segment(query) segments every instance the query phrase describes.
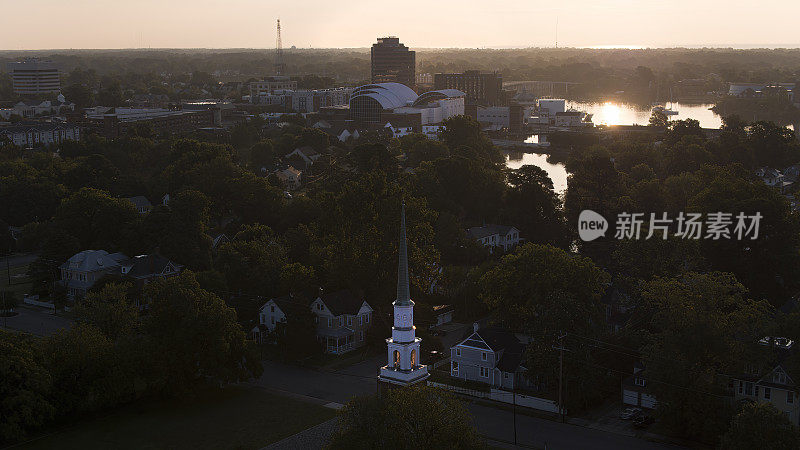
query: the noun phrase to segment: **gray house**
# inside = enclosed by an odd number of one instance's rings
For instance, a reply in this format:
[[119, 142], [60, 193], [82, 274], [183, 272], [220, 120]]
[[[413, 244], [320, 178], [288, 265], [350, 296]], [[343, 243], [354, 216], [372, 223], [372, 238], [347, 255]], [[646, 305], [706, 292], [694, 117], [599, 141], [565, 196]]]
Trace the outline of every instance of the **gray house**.
[[101, 278], [107, 274], [119, 272], [123, 262], [127, 261], [128, 257], [121, 253], [110, 254], [103, 250], [86, 250], [76, 254], [59, 267], [61, 274], [60, 284], [67, 289], [67, 297], [71, 300], [82, 298], [91, 287]]
[[520, 374], [526, 370], [522, 365], [525, 351], [525, 347], [513, 333], [498, 327], [490, 327], [480, 328], [475, 324], [473, 331], [467, 338], [451, 348], [451, 377], [485, 383], [495, 387], [509, 390], [515, 388], [515, 381], [519, 389], [526, 383]]

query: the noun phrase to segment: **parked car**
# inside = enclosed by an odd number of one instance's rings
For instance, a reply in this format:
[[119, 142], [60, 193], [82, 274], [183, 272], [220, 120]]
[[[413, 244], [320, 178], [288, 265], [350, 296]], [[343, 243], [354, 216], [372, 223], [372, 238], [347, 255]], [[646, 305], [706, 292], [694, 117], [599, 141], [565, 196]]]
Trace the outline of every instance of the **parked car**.
[[654, 422], [655, 420], [654, 418], [648, 415], [640, 415], [633, 419], [633, 426], [636, 428], [645, 428]]
[[642, 414], [642, 410], [640, 408], [632, 407], [631, 407], [624, 409], [620, 416], [621, 419], [626, 420], [630, 420], [635, 418]]

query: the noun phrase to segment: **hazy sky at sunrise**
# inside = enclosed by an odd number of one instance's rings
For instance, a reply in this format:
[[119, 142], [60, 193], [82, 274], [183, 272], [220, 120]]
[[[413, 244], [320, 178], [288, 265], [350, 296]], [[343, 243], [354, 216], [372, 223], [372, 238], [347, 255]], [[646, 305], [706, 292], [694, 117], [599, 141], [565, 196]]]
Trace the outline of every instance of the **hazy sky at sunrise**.
[[736, 0], [573, 0], [569, 1], [511, 0], [402, 0], [398, 1], [348, 0], [32, 0], [21, 1], [0, 0], [0, 49], [173, 47], [212, 48], [272, 48], [275, 44], [275, 18], [281, 18], [284, 47], [368, 47], [378, 35], [396, 35], [411, 48], [438, 47], [506, 47], [553, 46], [555, 39], [557, 17], [559, 46], [751, 46], [755, 45], [800, 47], [800, 0], [780, 0], [764, 3]]

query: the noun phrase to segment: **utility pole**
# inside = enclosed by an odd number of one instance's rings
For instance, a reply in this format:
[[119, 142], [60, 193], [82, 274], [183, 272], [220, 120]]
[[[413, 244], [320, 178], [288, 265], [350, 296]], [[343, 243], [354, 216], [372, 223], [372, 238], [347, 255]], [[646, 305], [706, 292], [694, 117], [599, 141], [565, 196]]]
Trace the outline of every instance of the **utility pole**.
[[559, 350], [559, 378], [558, 401], [558, 408], [561, 422], [563, 423], [565, 421], [563, 404], [563, 394], [562, 396], [563, 388], [563, 353], [565, 349], [563, 343], [563, 339], [567, 334], [561, 334], [558, 339], [559, 339], [559, 347], [555, 348]]
[[513, 403], [512, 407], [513, 413], [513, 419], [514, 441], [514, 445], [517, 446], [517, 433], [516, 410], [516, 397], [517, 379], [517, 375], [516, 370], [512, 376], [513, 386]]

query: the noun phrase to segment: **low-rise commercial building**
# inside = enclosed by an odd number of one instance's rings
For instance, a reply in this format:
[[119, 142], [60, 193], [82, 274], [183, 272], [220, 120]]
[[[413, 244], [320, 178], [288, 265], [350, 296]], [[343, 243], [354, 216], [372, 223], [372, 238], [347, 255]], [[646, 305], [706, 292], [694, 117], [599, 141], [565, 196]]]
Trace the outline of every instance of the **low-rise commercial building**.
[[288, 77], [282, 76], [271, 76], [259, 81], [250, 82], [249, 87], [251, 99], [259, 96], [272, 94], [277, 91], [290, 90], [297, 90], [297, 82], [292, 80]]
[[27, 148], [51, 145], [60, 143], [68, 140], [77, 141], [81, 140], [81, 131], [80, 127], [74, 124], [50, 122], [30, 122], [28, 123], [21, 123], [9, 126], [0, 126], [0, 147], [6, 143], [21, 147]]
[[88, 110], [85, 119], [85, 125], [89, 128], [108, 138], [115, 138], [126, 134], [138, 126], [144, 126], [151, 127], [153, 133], [157, 135], [166, 134], [177, 134], [189, 132], [202, 128], [216, 126], [215, 117], [215, 112], [214, 108], [193, 110], [175, 110], [159, 108], [129, 108], [125, 107], [109, 108], [96, 107]]

